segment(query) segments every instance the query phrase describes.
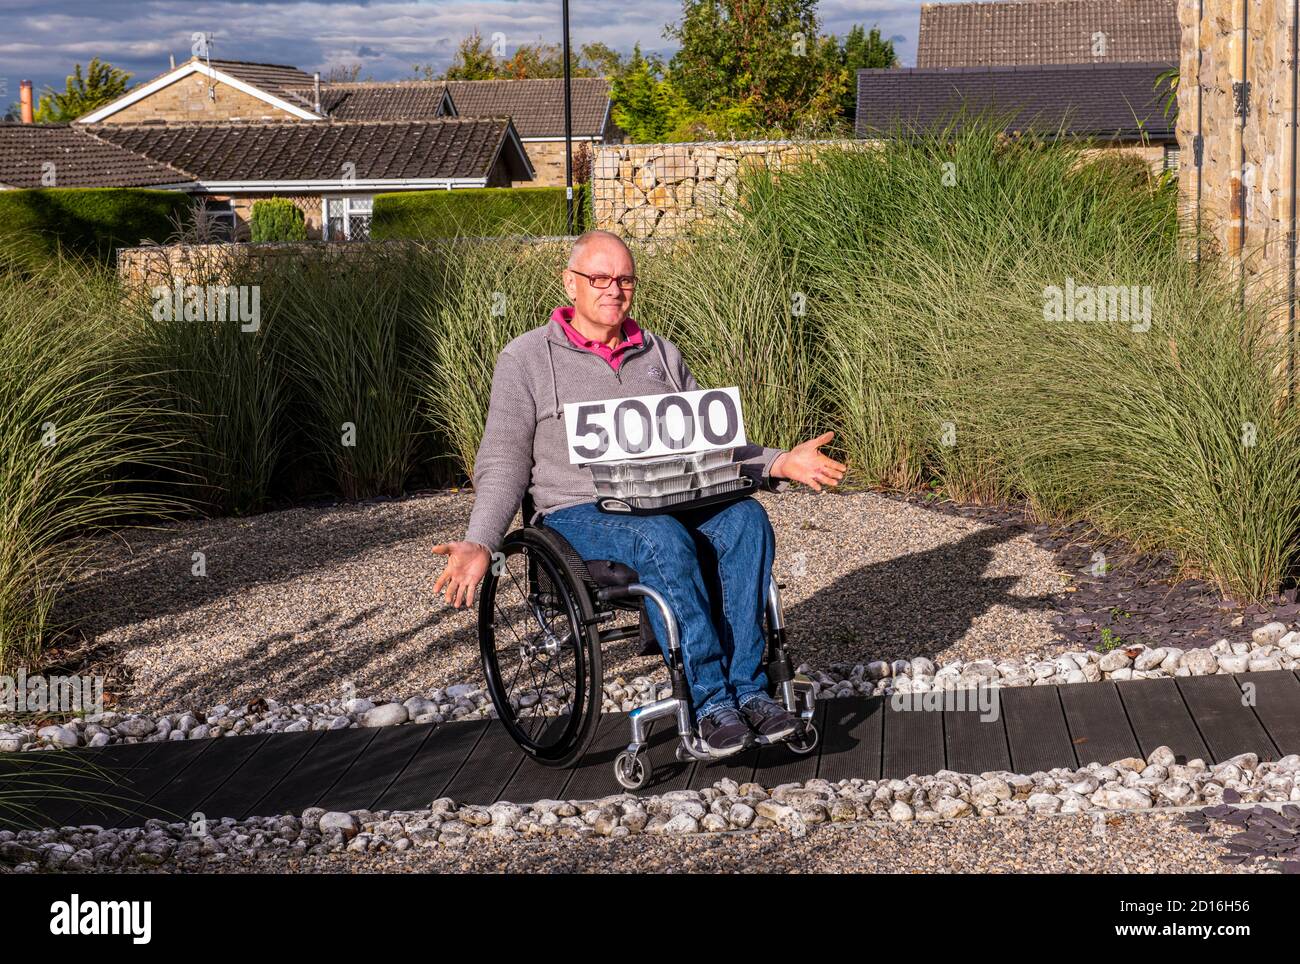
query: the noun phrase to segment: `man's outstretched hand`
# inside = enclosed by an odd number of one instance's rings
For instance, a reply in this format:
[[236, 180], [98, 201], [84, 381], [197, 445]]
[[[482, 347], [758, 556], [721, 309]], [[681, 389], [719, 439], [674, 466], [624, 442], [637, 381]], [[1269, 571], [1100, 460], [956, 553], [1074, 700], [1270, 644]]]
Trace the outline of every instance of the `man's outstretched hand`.
[[834, 432], [829, 431], [818, 437], [807, 441], [782, 454], [775, 459], [770, 469], [770, 475], [775, 478], [782, 478], [803, 483], [819, 493], [824, 485], [838, 485], [848, 468], [844, 465], [819, 452], [819, 448], [833, 440]]
[[434, 595], [444, 592], [445, 602], [459, 608], [463, 603], [468, 606], [473, 605], [475, 592], [489, 568], [491, 557], [486, 547], [476, 542], [460, 541], [436, 545], [431, 549], [434, 553], [449, 556], [448, 563], [434, 584]]

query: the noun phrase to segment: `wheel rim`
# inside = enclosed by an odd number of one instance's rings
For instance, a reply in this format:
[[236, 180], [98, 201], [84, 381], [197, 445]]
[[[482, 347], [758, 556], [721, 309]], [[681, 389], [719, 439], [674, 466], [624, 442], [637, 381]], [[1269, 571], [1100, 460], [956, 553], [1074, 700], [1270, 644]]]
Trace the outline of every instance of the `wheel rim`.
[[571, 586], [546, 554], [521, 543], [507, 544], [485, 581], [480, 619], [484, 666], [499, 718], [524, 752], [543, 760], [559, 759], [572, 748], [587, 711], [590, 668], [588, 635], [583, 629]]

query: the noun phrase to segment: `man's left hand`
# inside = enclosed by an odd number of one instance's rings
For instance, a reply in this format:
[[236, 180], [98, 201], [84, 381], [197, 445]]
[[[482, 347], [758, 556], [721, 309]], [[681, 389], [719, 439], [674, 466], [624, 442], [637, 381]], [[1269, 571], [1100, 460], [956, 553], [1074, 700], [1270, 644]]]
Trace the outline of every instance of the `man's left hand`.
[[783, 478], [802, 483], [819, 492], [823, 485], [838, 485], [848, 468], [844, 465], [819, 452], [819, 448], [833, 440], [834, 432], [827, 432], [820, 436], [807, 441], [780, 455], [773, 462], [768, 474], [775, 478]]

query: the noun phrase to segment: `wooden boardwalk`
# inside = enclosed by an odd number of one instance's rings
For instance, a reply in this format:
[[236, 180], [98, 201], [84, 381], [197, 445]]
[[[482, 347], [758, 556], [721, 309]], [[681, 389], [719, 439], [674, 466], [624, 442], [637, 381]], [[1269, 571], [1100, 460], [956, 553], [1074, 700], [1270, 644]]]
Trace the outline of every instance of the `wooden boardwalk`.
[[[630, 737], [625, 714], [603, 715], [591, 750], [579, 768], [550, 770], [525, 759], [496, 720], [277, 734], [113, 746], [101, 749], [0, 755], [0, 794], [27, 789], [28, 814], [0, 811], [0, 828], [94, 824], [107, 827], [138, 826], [151, 817], [185, 821], [198, 812], [210, 819], [299, 813], [306, 808], [391, 810], [423, 808], [444, 795], [463, 803], [595, 798], [621, 792], [613, 778], [612, 761]], [[650, 735], [654, 778], [641, 795], [708, 786], [723, 777], [772, 785], [820, 777], [824, 779], [902, 777], [947, 769], [967, 773], [1003, 770], [1024, 773], [1148, 754], [1165, 744], [1180, 758], [1216, 762], [1247, 751], [1269, 761], [1300, 751], [1300, 678], [1290, 671], [1247, 674], [999, 689], [997, 719], [982, 723], [977, 711], [900, 711], [882, 697], [818, 700], [819, 749], [801, 758], [782, 746], [763, 747], [715, 764], [679, 763], [674, 759], [675, 733], [659, 720]], [[91, 762], [96, 766], [49, 771], [49, 760]], [[114, 801], [86, 804], [87, 794], [112, 794]]]

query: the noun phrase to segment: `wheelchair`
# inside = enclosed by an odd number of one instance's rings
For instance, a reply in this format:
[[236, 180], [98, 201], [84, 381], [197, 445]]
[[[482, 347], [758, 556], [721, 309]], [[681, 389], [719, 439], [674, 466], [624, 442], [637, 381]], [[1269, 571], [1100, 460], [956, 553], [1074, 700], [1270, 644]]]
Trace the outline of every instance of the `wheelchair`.
[[[530, 495], [523, 499], [523, 527], [508, 534], [484, 578], [479, 597], [479, 639], [487, 686], [498, 717], [524, 753], [543, 766], [569, 769], [582, 759], [594, 737], [600, 717], [603, 693], [602, 647], [607, 643], [639, 637], [645, 649], [663, 653], [654, 637], [646, 606], [656, 605], [666, 628], [671, 694], [630, 711], [630, 742], [614, 761], [614, 778], [629, 791], [643, 788], [653, 777], [647, 742], [651, 721], [666, 717], [673, 719], [679, 741], [675, 752], [678, 761], [712, 761], [695, 721], [675, 617], [660, 592], [640, 582], [634, 568], [614, 560], [582, 559], [563, 535], [543, 524], [530, 524], [534, 507]], [[786, 644], [779, 584], [771, 578], [765, 614], [766, 652], [765, 667], [771, 694], [799, 719], [799, 729], [783, 743], [795, 754], [810, 754], [818, 743], [812, 680], [793, 671]], [[639, 618], [632, 625], [608, 626], [622, 612], [636, 612]]]

